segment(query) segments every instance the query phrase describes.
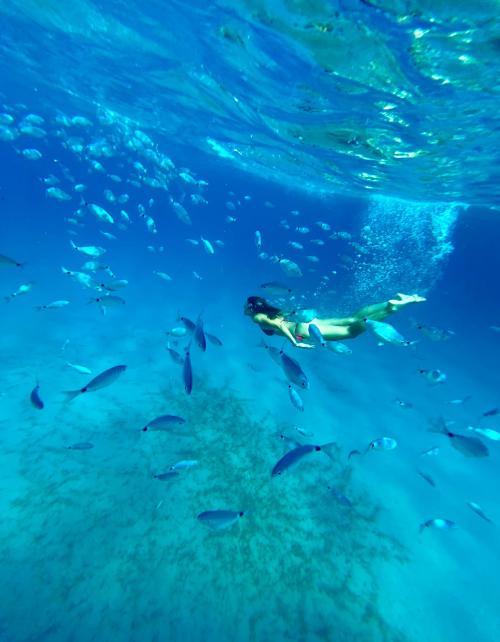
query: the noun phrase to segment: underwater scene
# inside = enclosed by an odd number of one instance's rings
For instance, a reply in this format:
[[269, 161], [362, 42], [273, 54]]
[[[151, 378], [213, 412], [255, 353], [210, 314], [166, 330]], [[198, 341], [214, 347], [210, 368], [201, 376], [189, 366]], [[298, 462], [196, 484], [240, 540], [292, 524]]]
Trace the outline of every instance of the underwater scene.
[[168, 0], [0, 0], [0, 511], [0, 642], [493, 642], [500, 639], [500, 379], [499, 196], [500, 14], [497, 0], [215, 0], [211, 2]]

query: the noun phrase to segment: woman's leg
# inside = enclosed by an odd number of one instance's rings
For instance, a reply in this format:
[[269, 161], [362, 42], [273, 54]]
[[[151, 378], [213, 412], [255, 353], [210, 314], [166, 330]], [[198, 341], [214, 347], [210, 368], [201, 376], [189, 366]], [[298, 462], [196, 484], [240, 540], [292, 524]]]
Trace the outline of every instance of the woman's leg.
[[363, 307], [351, 317], [341, 318], [331, 318], [314, 320], [326, 340], [335, 340], [353, 338], [357, 336], [366, 330], [366, 325], [363, 320], [368, 319], [380, 321], [404, 306], [411, 303], [415, 303], [427, 300], [419, 295], [406, 295], [398, 293], [395, 298], [385, 302]]
[[426, 300], [425, 298], [415, 294], [413, 295], [407, 295], [398, 293], [395, 298], [385, 302], [364, 307], [354, 314], [354, 318], [359, 321], [367, 318], [371, 320], [380, 321], [396, 311], [409, 304], [414, 303], [422, 302]]

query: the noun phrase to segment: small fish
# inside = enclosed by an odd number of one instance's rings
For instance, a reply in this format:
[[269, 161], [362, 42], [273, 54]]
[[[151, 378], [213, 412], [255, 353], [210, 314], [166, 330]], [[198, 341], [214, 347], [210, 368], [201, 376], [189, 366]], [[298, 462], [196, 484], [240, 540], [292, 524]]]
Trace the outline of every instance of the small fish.
[[169, 470], [169, 471], [162, 473], [154, 475], [153, 476], [154, 478], [159, 480], [162, 481], [170, 481], [174, 480], [180, 476], [179, 472], [173, 470]]
[[107, 252], [104, 248], [96, 246], [78, 246], [70, 239], [70, 244], [72, 248], [88, 256], [93, 258], [97, 258], [101, 256]]
[[193, 379], [192, 372], [192, 368], [190, 354], [190, 343], [186, 350], [183, 367], [183, 377], [184, 387], [187, 394], [190, 395], [192, 391]]
[[289, 396], [292, 404], [296, 409], [302, 412], [304, 411], [304, 405], [302, 400], [297, 391], [290, 385], [288, 387], [289, 392]]
[[409, 402], [398, 399], [395, 399], [395, 403], [400, 407], [405, 409], [409, 409], [413, 408], [413, 404]]
[[326, 342], [318, 327], [313, 323], [309, 323], [308, 328], [309, 336], [313, 343], [320, 346], [324, 347], [326, 344]]
[[82, 388], [78, 390], [68, 391], [65, 392], [69, 401], [82, 394], [88, 392], [92, 392], [108, 386], [118, 379], [125, 371], [128, 367], [125, 365], [118, 365], [105, 370], [95, 377]]
[[153, 271], [153, 275], [154, 274], [160, 278], [165, 281], [171, 281], [172, 279], [167, 273], [158, 271]]
[[213, 530], [221, 530], [229, 527], [236, 523], [239, 519], [245, 515], [245, 511], [221, 510], [208, 510], [210, 511], [205, 511], [197, 515], [197, 519], [209, 528]]
[[90, 212], [100, 220], [107, 223], [111, 224], [115, 223], [113, 217], [103, 208], [95, 204], [91, 203], [85, 203], [84, 205], [88, 208]]
[[339, 504], [348, 508], [351, 508], [353, 505], [351, 500], [343, 493], [337, 488], [333, 486], [328, 486], [328, 489], [332, 495]]
[[373, 450], [381, 450], [385, 451], [394, 450], [397, 446], [397, 442], [395, 439], [388, 437], [382, 437], [371, 441], [368, 445], [366, 451]]
[[186, 225], [192, 225], [192, 221], [190, 216], [186, 210], [181, 204], [177, 202], [172, 199], [170, 199], [171, 204], [176, 216], [177, 216], [178, 220]]
[[485, 417], [489, 417], [497, 415], [500, 411], [500, 409], [498, 408], [495, 408], [491, 409], [482, 413], [482, 416]]
[[200, 348], [201, 351], [206, 352], [206, 339], [203, 327], [203, 322], [201, 318], [198, 318], [195, 327], [193, 334], [196, 345]]
[[166, 334], [172, 336], [177, 337], [181, 337], [186, 335], [188, 330], [184, 327], [174, 327], [169, 330], [165, 331]]
[[303, 274], [298, 264], [291, 260], [284, 258], [280, 258], [277, 262], [285, 273], [290, 276], [295, 277], [302, 277]]
[[312, 444], [302, 444], [290, 450], [282, 457], [279, 460], [275, 465], [272, 470], [271, 476], [273, 477], [281, 475], [289, 468], [301, 460], [304, 456], [313, 452], [323, 451], [327, 454], [329, 454], [327, 450], [336, 444], [333, 442], [321, 446]]
[[212, 334], [205, 332], [205, 336], [212, 344], [217, 346], [219, 347], [224, 346], [222, 342], [219, 338]]
[[180, 316], [177, 320], [182, 322], [185, 327], [186, 330], [193, 333], [196, 327], [196, 323], [184, 316]]
[[257, 250], [260, 250], [262, 247], [262, 236], [260, 231], [258, 230], [256, 230], [254, 234], [254, 240]]
[[182, 460], [171, 466], [169, 470], [174, 471], [176, 471], [190, 468], [197, 465], [199, 461], [195, 460]]
[[443, 329], [437, 327], [420, 324], [415, 324], [415, 326], [422, 334], [428, 338], [433, 341], [444, 341], [449, 339], [456, 334], [452, 331]]
[[482, 509], [477, 503], [469, 501], [465, 503], [479, 516], [484, 520], [490, 523], [494, 523], [493, 522], [489, 517], [488, 518]]
[[114, 291], [122, 289], [128, 286], [128, 280], [124, 279], [115, 279], [110, 281], [101, 283], [100, 282], [99, 287], [105, 290], [110, 291]]
[[34, 283], [30, 282], [30, 283], [23, 284], [19, 286], [17, 290], [8, 295], [4, 297], [4, 300], [8, 302], [9, 301], [17, 297], [28, 293], [32, 290]]
[[77, 282], [85, 287], [90, 288], [94, 287], [95, 283], [91, 276], [83, 272], [73, 271], [67, 269], [63, 267], [61, 267], [62, 272], [73, 279]]
[[58, 309], [66, 306], [70, 304], [70, 302], [66, 300], [58, 300], [44, 305], [36, 306], [37, 311], [38, 310], [43, 310]]
[[113, 307], [125, 304], [126, 302], [124, 299], [116, 295], [111, 295], [109, 294], [102, 297], [96, 297], [89, 300], [89, 303], [97, 303], [101, 307]]
[[68, 446], [68, 449], [77, 450], [88, 450], [93, 448], [94, 446], [95, 445], [90, 442], [79, 442], [72, 445]]
[[347, 346], [341, 342], [337, 341], [328, 341], [326, 347], [332, 352], [339, 354], [344, 354], [348, 355], [352, 354], [352, 350]]
[[436, 456], [439, 454], [440, 448], [438, 447], [433, 447], [431, 448], [426, 450], [420, 453], [420, 456]]
[[422, 472], [424, 471], [417, 470], [418, 475], [419, 475], [429, 484], [433, 487], [437, 486], [434, 480], [431, 476], [426, 473]]
[[281, 351], [281, 365], [286, 376], [290, 382], [303, 389], [309, 389], [309, 384], [308, 379], [297, 360], [294, 359]]
[[271, 357], [276, 364], [280, 366], [282, 365], [281, 359], [282, 353], [279, 349], [273, 346], [266, 344], [264, 340], [261, 340], [259, 346], [265, 349]]
[[434, 385], [437, 384], [444, 383], [447, 378], [446, 374], [441, 371], [437, 369], [427, 370], [421, 368], [418, 372], [427, 379], [428, 382]]
[[53, 198], [56, 200], [63, 201], [67, 201], [72, 199], [72, 197], [68, 194], [59, 188], [55, 187], [49, 187], [46, 191], [46, 195], [51, 198]]
[[207, 254], [212, 255], [214, 254], [214, 248], [212, 244], [209, 240], [205, 239], [201, 236], [200, 238], [203, 246]]
[[409, 345], [409, 343], [393, 326], [387, 323], [368, 319], [364, 319], [367, 326], [381, 342], [396, 345]]
[[71, 368], [82, 374], [90, 374], [93, 372], [88, 368], [86, 367], [78, 364], [74, 364], [66, 361], [66, 365]]
[[0, 254], [0, 267], [23, 267], [24, 264], [17, 261], [7, 256], [3, 255]]
[[467, 426], [467, 429], [475, 432], [493, 441], [500, 441], [500, 432], [487, 428], [482, 428], [470, 426]]
[[489, 455], [488, 449], [482, 441], [475, 437], [470, 437], [451, 432], [442, 418], [437, 419], [429, 430], [436, 433], [442, 434], [448, 437], [450, 440], [451, 445], [465, 456], [470, 457], [485, 457]]
[[419, 528], [419, 532], [421, 532], [426, 528], [432, 528], [436, 529], [445, 530], [452, 529], [456, 527], [456, 523], [450, 520], [441, 518], [434, 518], [427, 521], [421, 524]]
[[41, 398], [39, 393], [40, 387], [38, 383], [31, 392], [30, 397], [31, 404], [32, 404], [35, 408], [40, 410], [44, 408], [44, 403]]
[[167, 345], [166, 349], [174, 363], [175, 363], [179, 365], [184, 364], [184, 357], [178, 352], [174, 349]]
[[314, 435], [315, 434], [311, 432], [297, 426], [296, 425], [295, 429], [299, 434], [306, 437], [309, 436], [309, 437]]
[[451, 400], [447, 403], [449, 403], [453, 405], [461, 405], [463, 404], [471, 398], [471, 396], [469, 395], [463, 398], [459, 398]]
[[267, 290], [271, 294], [278, 295], [291, 294], [293, 290], [288, 286], [276, 281], [269, 282], [261, 283], [260, 288]]
[[167, 432], [172, 429], [172, 426], [177, 425], [182, 425], [186, 423], [186, 420], [182, 417], [174, 415], [163, 415], [155, 418], [146, 424], [141, 430], [145, 432], [148, 431], [165, 431]]

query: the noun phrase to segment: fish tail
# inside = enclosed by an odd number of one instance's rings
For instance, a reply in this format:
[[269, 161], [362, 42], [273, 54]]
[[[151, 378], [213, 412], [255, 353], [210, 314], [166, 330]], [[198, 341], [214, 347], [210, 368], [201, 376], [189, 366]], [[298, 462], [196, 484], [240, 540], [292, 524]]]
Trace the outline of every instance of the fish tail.
[[75, 398], [80, 394], [81, 394], [81, 390], [79, 388], [78, 390], [64, 391], [64, 393], [66, 396], [66, 401], [69, 402], [73, 400]]
[[430, 421], [431, 426], [427, 429], [430, 432], [441, 434], [448, 434], [448, 429], [444, 420], [443, 417], [438, 417], [438, 418]]

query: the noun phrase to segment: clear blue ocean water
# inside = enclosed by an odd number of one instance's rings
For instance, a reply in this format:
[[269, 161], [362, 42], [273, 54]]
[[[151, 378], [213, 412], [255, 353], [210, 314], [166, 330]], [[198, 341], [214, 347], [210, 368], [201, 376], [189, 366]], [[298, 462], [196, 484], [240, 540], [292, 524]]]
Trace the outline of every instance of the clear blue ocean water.
[[[498, 183], [498, 6], [497, 2], [275, 1], [160, 2], [4, 0], [0, 2], [0, 357], [0, 642], [285, 642], [494, 642], [500, 635], [499, 461], [500, 457]], [[301, 349], [281, 335], [266, 336], [243, 310], [248, 296], [263, 296], [288, 320], [349, 317], [364, 306], [398, 299], [398, 293], [426, 297], [383, 319], [386, 343], [368, 329], [357, 337]], [[287, 452], [304, 456], [278, 476], [272, 469]], [[309, 381], [305, 391], [285, 366], [290, 356]], [[109, 368], [127, 366], [115, 379]], [[168, 414], [181, 420], [151, 422]], [[193, 333], [180, 317], [198, 325]], [[193, 390], [186, 390], [190, 366]]]

